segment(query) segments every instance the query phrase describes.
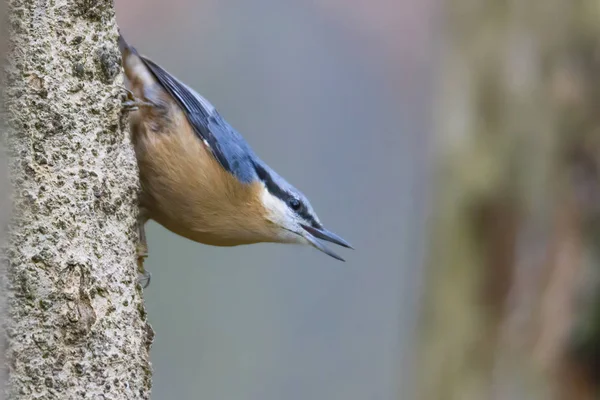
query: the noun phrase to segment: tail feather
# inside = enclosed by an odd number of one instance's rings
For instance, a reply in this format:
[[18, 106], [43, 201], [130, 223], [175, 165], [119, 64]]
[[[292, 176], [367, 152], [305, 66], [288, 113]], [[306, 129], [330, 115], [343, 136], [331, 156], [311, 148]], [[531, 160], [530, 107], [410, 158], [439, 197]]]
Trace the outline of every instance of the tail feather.
[[153, 86], [157, 82], [151, 72], [146, 66], [142, 60], [136, 49], [128, 44], [119, 30], [118, 46], [122, 55], [122, 63], [125, 74], [127, 88], [133, 92], [135, 97], [144, 100], [152, 100], [150, 99], [146, 99], [146, 88]]
[[137, 54], [137, 53], [136, 49], [128, 44], [124, 37], [119, 28], [118, 32], [119, 34], [118, 43], [119, 49], [124, 59], [130, 55], [133, 54]]
[[120, 50], [123, 55], [124, 53], [129, 51], [129, 46], [125, 40], [119, 29], [119, 35], [118, 42], [119, 50]]

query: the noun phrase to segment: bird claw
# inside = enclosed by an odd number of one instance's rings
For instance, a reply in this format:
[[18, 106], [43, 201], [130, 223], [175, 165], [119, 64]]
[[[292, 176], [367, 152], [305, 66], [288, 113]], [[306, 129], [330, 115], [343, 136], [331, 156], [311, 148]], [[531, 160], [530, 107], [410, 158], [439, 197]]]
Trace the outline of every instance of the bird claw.
[[124, 99], [122, 103], [123, 111], [126, 112], [131, 112], [139, 110], [142, 107], [154, 107], [154, 104], [150, 103], [151, 102], [144, 101], [136, 97], [132, 91], [125, 87], [120, 85], [119, 87], [124, 91]]
[[139, 105], [137, 102], [129, 100], [122, 102], [122, 108], [124, 112], [131, 112], [138, 111], [139, 109]]
[[137, 283], [144, 289], [148, 288], [151, 282], [151, 278], [152, 274], [148, 271], [144, 270], [140, 275], [137, 280]]
[[136, 251], [137, 253], [138, 272], [140, 275], [138, 279], [137, 283], [141, 285], [144, 290], [150, 285], [151, 279], [151, 273], [144, 268], [144, 262], [148, 255], [147, 247], [143, 243], [138, 244]]

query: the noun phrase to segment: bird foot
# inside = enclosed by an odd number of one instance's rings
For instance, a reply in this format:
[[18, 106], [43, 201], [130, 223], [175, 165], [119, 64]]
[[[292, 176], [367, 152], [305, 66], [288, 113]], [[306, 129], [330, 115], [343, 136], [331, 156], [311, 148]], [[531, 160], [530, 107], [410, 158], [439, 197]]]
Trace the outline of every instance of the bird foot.
[[154, 107], [154, 104], [150, 103], [151, 102], [144, 101], [136, 97], [132, 91], [123, 86], [119, 87], [124, 91], [123, 96], [122, 108], [124, 112], [131, 112], [136, 111], [143, 107]]
[[140, 284], [143, 289], [146, 289], [150, 285], [151, 279], [151, 273], [144, 268], [144, 262], [148, 255], [147, 247], [143, 244], [139, 243], [136, 249], [137, 257], [138, 271], [139, 275], [137, 283]]
[[144, 289], [148, 288], [151, 282], [151, 280], [152, 274], [148, 271], [144, 270], [140, 275], [137, 280], [137, 283]]

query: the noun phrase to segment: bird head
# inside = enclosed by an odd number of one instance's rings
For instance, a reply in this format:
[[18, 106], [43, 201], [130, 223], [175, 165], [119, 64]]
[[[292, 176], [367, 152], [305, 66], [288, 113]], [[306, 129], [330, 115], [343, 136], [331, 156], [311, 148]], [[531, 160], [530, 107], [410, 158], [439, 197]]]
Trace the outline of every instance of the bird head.
[[267, 221], [275, 227], [276, 237], [274, 241], [285, 243], [293, 243], [309, 245], [338, 260], [344, 260], [318, 240], [321, 240], [352, 249], [351, 245], [341, 237], [325, 229], [307, 198], [298, 190], [265, 165], [256, 164], [255, 168], [258, 176], [262, 183], [261, 202], [264, 208]]

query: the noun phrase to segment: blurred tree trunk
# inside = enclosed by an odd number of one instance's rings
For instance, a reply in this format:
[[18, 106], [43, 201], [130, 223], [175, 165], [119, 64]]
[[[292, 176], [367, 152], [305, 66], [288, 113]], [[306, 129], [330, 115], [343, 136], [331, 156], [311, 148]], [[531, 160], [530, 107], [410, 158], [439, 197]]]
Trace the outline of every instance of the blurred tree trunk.
[[12, 179], [15, 187], [15, 222], [11, 227], [7, 254], [8, 264], [8, 398], [12, 400], [37, 398], [80, 399], [149, 399], [151, 373], [148, 354], [152, 332], [147, 324], [141, 291], [136, 284], [135, 243], [136, 200], [138, 183], [135, 160], [121, 113], [120, 85], [122, 81], [113, 0], [40, 1], [28, 0], [8, 0], [9, 33], [9, 56], [7, 70], [6, 104], [9, 126], [8, 143]]
[[598, 1], [530, 0], [494, 1], [451, 0], [445, 3], [445, 26], [437, 122], [437, 182], [431, 226], [432, 240], [426, 277], [421, 346], [420, 398], [426, 400], [540, 399], [597, 399], [600, 369], [600, 15]]

